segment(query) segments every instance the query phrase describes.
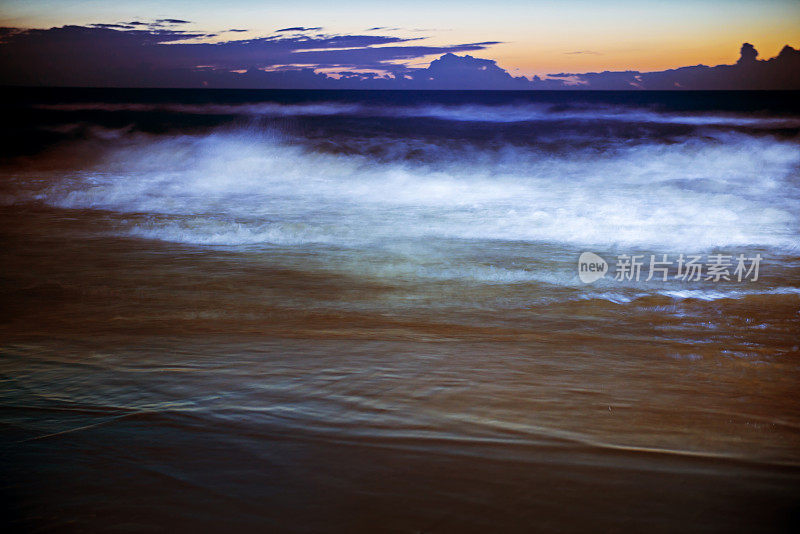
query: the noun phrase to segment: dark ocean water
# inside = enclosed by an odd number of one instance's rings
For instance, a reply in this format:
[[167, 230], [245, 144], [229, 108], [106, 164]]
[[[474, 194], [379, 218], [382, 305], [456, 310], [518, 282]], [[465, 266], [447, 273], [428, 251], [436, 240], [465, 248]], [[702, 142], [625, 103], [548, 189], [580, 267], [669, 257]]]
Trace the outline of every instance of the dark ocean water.
[[[340, 92], [336, 91], [5, 90], [0, 129], [0, 419], [5, 523], [22, 531], [204, 531], [375, 532], [790, 531], [797, 526], [800, 479], [800, 94], [788, 92]], [[578, 257], [588, 250], [609, 261], [609, 274], [589, 285], [579, 279]], [[699, 257], [705, 269], [699, 279], [682, 279], [678, 258]], [[628, 255], [642, 258], [642, 277], [615, 276]], [[731, 261], [724, 278], [710, 275], [714, 256]], [[648, 279], [650, 258], [668, 260], [667, 270]], [[758, 274], [735, 271], [740, 255], [750, 268], [758, 257]]]

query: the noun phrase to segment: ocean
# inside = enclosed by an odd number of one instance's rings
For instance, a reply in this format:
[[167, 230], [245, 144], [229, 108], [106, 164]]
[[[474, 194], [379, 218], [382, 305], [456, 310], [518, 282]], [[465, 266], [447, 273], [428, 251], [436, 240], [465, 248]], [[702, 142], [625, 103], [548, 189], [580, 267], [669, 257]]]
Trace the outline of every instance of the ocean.
[[4, 515], [12, 530], [41, 532], [134, 531], [382, 532], [793, 531], [800, 522], [800, 97], [797, 92], [466, 92], [21, 89], [3, 90], [0, 156], [0, 406]]

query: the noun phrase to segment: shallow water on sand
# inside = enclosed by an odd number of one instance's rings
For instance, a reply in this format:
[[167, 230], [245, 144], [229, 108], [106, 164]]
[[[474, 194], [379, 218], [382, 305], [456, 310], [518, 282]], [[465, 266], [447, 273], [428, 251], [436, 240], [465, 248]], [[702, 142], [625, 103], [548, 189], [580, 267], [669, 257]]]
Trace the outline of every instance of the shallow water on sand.
[[[786, 95], [654, 95], [627, 105], [620, 94], [566, 95], [225, 93], [205, 102], [193, 92], [108, 92], [89, 96], [21, 95], [7, 128], [16, 134], [0, 183], [0, 352], [4, 495], [12, 525], [24, 530], [220, 530], [457, 532], [622, 530], [781, 531], [796, 524], [800, 489], [800, 313], [800, 155], [796, 139], [800, 114]], [[622, 254], [762, 255], [759, 280], [675, 280], [617, 281], [610, 275], [589, 286], [578, 279], [577, 256], [589, 249], [610, 260]]]

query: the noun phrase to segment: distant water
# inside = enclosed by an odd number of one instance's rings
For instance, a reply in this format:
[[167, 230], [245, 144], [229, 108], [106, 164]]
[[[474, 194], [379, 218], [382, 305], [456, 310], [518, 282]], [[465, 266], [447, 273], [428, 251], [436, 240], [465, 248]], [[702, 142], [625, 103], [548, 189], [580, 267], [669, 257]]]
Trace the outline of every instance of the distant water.
[[[450, 532], [631, 530], [780, 531], [797, 521], [800, 485], [800, 94], [788, 92], [376, 92], [107, 90], [7, 90], [4, 96], [0, 176], [0, 369], [5, 384], [0, 396], [7, 515], [18, 529], [77, 530], [237, 529], [241, 530]], [[680, 257], [731, 257], [730, 279], [681, 280], [676, 261]], [[610, 273], [590, 285], [579, 280], [577, 261], [584, 250], [608, 260]], [[641, 279], [614, 279], [624, 256], [642, 257]], [[761, 259], [757, 280], [733, 274], [737, 256]], [[649, 259], [668, 258], [667, 280], [648, 276]]]

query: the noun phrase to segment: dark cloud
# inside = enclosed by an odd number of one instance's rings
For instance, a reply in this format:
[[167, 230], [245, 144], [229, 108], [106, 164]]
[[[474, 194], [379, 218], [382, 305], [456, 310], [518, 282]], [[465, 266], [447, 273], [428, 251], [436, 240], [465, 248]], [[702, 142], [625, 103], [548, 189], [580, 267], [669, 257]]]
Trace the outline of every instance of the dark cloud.
[[447, 53], [440, 58], [432, 62], [428, 68], [416, 71], [411, 74], [411, 78], [415, 85], [434, 87], [438, 89], [483, 89], [487, 88], [506, 89], [530, 89], [530, 80], [524, 77], [513, 77], [505, 70], [501, 68], [492, 60], [475, 58], [469, 55], [461, 57], [451, 53]]
[[[296, 64], [312, 64], [322, 67], [373, 68], [387, 71], [406, 71], [407, 67], [387, 64], [390, 61], [409, 60], [426, 56], [480, 50], [497, 43], [493, 42], [485, 42], [481, 43], [473, 43], [443, 47], [421, 46], [390, 46], [355, 48], [348, 48], [341, 50], [329, 50], [301, 51], [295, 52], [292, 56]], [[401, 42], [409, 42], [409, 39]]]
[[179, 19], [157, 19], [150, 22], [135, 21], [125, 22], [89, 24], [88, 27], [96, 28], [115, 29], [127, 30], [142, 26], [150, 28], [159, 29], [165, 26], [188, 24], [191, 22]]
[[115, 24], [91, 24], [90, 26], [95, 28], [120, 29], [132, 29], [134, 26], [130, 24], [120, 23]]
[[246, 32], [249, 30], [243, 29], [228, 29], [227, 32]]
[[625, 71], [621, 72], [578, 73], [562, 73], [549, 76], [575, 79], [581, 88], [609, 90], [639, 89], [658, 90], [684, 89], [689, 90], [759, 90], [800, 89], [800, 51], [786, 45], [777, 57], [767, 60], [757, 60], [758, 52], [751, 44], [746, 43], [741, 47], [739, 60], [734, 65], [719, 65], [714, 67], [702, 65], [690, 66], [654, 72]]
[[[283, 80], [324, 81], [326, 77], [310, 76], [303, 70], [307, 67], [339, 69], [348, 73], [370, 68], [384, 75], [398, 75], [410, 70], [402, 62], [426, 56], [483, 49], [497, 43], [489, 42], [458, 44], [451, 46], [424, 46], [416, 44], [421, 39], [372, 34], [366, 35], [280, 34], [269, 37], [213, 43], [196, 41], [213, 35], [150, 25], [146, 29], [137, 24], [135, 29], [118, 28], [114, 25], [90, 26], [69, 26], [47, 29], [6, 31], [0, 43], [0, 77], [8, 83], [20, 85], [110, 86], [193, 86], [202, 83], [212, 70], [218, 82], [240, 85], [246, 77], [248, 83], [267, 83], [269, 76]], [[264, 71], [295, 71], [303, 74], [268, 75]]]
[[744, 43], [740, 50], [740, 57], [737, 63], [738, 65], [747, 64], [751, 64], [756, 61], [758, 56], [758, 52], [752, 44], [748, 43]]
[[600, 53], [595, 51], [585, 50], [578, 50], [576, 51], [564, 52], [564, 54], [569, 55], [603, 55]]
[[288, 28], [284, 28], [276, 30], [276, 33], [281, 32], [297, 32], [314, 31], [318, 31], [322, 29], [322, 27], [290, 27]]

